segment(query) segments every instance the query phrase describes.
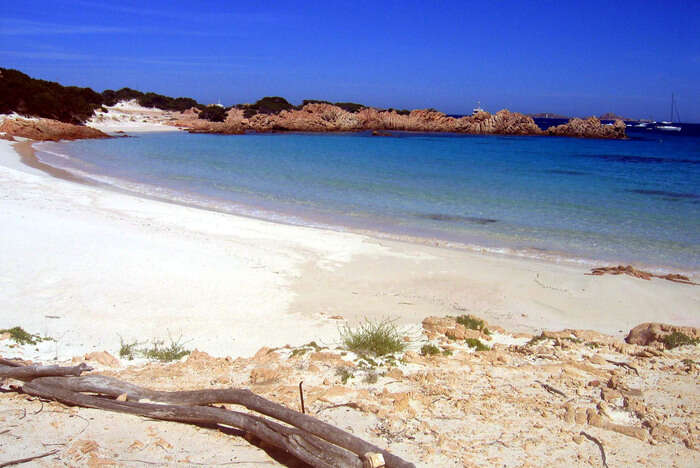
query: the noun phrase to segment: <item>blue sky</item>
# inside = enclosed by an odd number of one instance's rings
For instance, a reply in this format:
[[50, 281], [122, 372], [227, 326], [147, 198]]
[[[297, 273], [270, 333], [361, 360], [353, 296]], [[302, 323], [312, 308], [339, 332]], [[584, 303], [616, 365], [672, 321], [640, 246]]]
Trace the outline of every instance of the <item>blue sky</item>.
[[433, 107], [448, 113], [469, 113], [478, 99], [489, 112], [504, 108], [522, 112], [555, 112], [570, 115], [591, 115], [610, 111], [633, 117], [669, 118], [671, 92], [675, 92], [682, 120], [700, 122], [700, 1], [539, 1], [525, 2], [488, 0], [470, 1], [242, 1], [42, 1], [24, 0], [20, 2], [4, 2], [0, 24], [0, 64], [40, 78], [97, 89], [128, 87], [176, 96], [191, 96], [203, 102], [246, 103], [267, 95], [282, 95], [295, 104], [306, 98], [357, 102], [380, 107], [411, 108]]

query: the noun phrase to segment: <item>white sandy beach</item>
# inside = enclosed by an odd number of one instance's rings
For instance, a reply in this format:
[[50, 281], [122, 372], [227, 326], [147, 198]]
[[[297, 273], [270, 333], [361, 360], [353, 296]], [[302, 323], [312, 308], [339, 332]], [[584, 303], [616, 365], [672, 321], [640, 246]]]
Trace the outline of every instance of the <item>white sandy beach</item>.
[[27, 359], [66, 359], [99, 349], [117, 354], [122, 337], [125, 341], [181, 338], [188, 348], [197, 348], [218, 356], [250, 355], [263, 346], [298, 345], [313, 340], [330, 344], [336, 342], [340, 325], [365, 319], [395, 319], [402, 325], [417, 326], [424, 317], [472, 313], [511, 330], [527, 332], [568, 328], [591, 329], [619, 336], [641, 322], [653, 321], [700, 326], [700, 288], [657, 279], [649, 281], [623, 276], [586, 276], [584, 267], [469, 252], [371, 238], [363, 235], [278, 224], [151, 200], [55, 178], [21, 163], [12, 143], [0, 139], [0, 288], [1, 328], [20, 326], [31, 332], [56, 338], [55, 342], [43, 342]]

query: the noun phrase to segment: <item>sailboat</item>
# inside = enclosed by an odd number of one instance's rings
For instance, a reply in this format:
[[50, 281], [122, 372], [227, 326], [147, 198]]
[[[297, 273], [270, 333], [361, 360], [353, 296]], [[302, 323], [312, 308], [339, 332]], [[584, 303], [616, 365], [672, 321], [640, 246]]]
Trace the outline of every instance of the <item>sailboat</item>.
[[674, 118], [674, 109], [678, 121], [680, 119], [677, 108], [675, 104], [675, 97], [672, 92], [670, 121], [661, 121], [662, 125], [654, 127], [658, 130], [666, 131], [681, 132], [681, 127], [672, 125]]

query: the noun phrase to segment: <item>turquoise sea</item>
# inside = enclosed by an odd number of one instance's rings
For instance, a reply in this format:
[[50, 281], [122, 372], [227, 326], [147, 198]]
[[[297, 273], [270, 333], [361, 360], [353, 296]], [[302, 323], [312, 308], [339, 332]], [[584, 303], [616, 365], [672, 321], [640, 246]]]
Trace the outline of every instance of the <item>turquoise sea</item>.
[[633, 134], [629, 140], [615, 141], [544, 137], [470, 136], [446, 134], [397, 133], [389, 137], [375, 137], [368, 133], [334, 134], [195, 135], [184, 133], [141, 134], [128, 138], [38, 144], [37, 156], [45, 163], [75, 172], [80, 176], [142, 194], [265, 219], [337, 229], [366, 230], [384, 234], [442, 240], [456, 246], [596, 263], [621, 262], [668, 270], [700, 270], [700, 136]]

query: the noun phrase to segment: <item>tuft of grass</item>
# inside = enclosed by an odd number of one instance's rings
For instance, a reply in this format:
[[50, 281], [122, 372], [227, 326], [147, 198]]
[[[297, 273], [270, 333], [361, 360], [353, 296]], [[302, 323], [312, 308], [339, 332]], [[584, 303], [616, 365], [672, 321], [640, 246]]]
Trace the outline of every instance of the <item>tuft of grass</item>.
[[175, 340], [170, 336], [167, 346], [164, 340], [153, 340], [148, 347], [144, 347], [145, 343], [141, 343], [137, 341], [129, 342], [124, 341], [120, 336], [120, 344], [119, 357], [125, 359], [132, 360], [136, 357], [140, 356], [147, 359], [156, 360], [163, 362], [169, 362], [181, 359], [183, 357], [189, 355], [191, 351], [185, 348], [181, 341], [181, 337]]
[[468, 338], [464, 340], [467, 344], [467, 345], [476, 349], [476, 351], [485, 351], [490, 350], [490, 347], [482, 343], [479, 339], [473, 338]]
[[431, 356], [440, 354], [440, 349], [436, 346], [432, 344], [426, 344], [421, 347], [420, 354], [423, 356]]
[[22, 345], [26, 344], [35, 345], [43, 341], [52, 341], [53, 339], [49, 337], [42, 337], [37, 334], [31, 334], [20, 327], [18, 326], [8, 329], [1, 329], [0, 334], [8, 333], [11, 339], [18, 344]]
[[490, 335], [491, 333], [486, 326], [483, 320], [473, 316], [469, 315], [463, 315], [456, 317], [456, 322], [464, 326], [465, 328], [480, 331], [486, 334], [486, 335]]
[[674, 331], [674, 332], [663, 337], [662, 341], [667, 349], [671, 349], [675, 348], [679, 346], [688, 345], [696, 345], [700, 344], [700, 339], [695, 339], [690, 337], [682, 332]]
[[170, 343], [166, 346], [164, 340], [154, 340], [149, 348], [144, 349], [141, 351], [144, 357], [163, 362], [169, 362], [181, 359], [181, 358], [190, 354], [190, 350], [185, 349], [180, 339], [176, 340], [170, 339]]
[[453, 351], [451, 349], [445, 348], [442, 350], [442, 354], [445, 356], [449, 356], [453, 355]]
[[583, 343], [583, 340], [575, 337], [563, 337], [562, 340], [566, 340], [574, 343], [579, 344]]
[[345, 348], [359, 355], [383, 356], [389, 354], [404, 351], [407, 346], [392, 321], [385, 320], [377, 322], [373, 322], [366, 320], [363, 324], [354, 329], [346, 326], [340, 330], [341, 338]]
[[351, 369], [347, 367], [338, 367], [336, 370], [336, 375], [341, 378], [341, 380], [343, 384], [347, 384], [348, 380], [354, 377], [354, 376]]
[[549, 339], [550, 338], [543, 333], [545, 332], [543, 332], [539, 335], [534, 337], [526, 343], [526, 346], [530, 346], [538, 343], [545, 340]]
[[120, 347], [119, 354], [120, 358], [124, 359], [133, 360], [136, 354], [139, 343], [135, 341], [129, 343], [125, 342], [121, 336], [120, 338]]
[[370, 372], [365, 375], [365, 376], [363, 380], [365, 383], [373, 384], [378, 382], [379, 376], [376, 372]]
[[597, 342], [586, 342], [585, 345], [586, 346], [590, 348], [592, 348], [597, 349], [597, 348], [601, 347], [601, 344]]

